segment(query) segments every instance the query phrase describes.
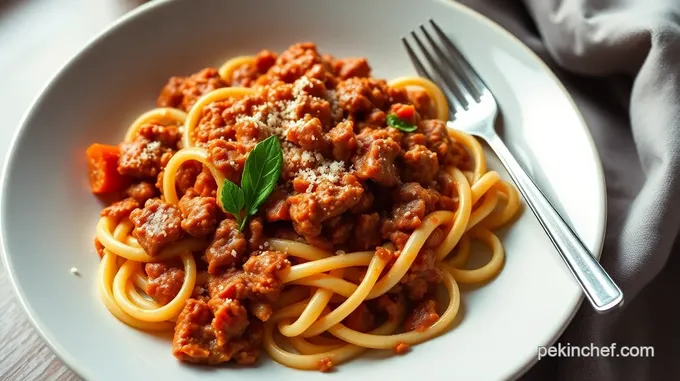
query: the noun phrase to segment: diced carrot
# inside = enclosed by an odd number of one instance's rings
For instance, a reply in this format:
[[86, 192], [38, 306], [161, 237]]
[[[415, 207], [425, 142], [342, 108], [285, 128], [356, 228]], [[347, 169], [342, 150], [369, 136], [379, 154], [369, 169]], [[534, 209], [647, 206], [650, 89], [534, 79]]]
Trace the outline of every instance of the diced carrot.
[[405, 121], [412, 121], [415, 115], [415, 107], [412, 105], [401, 105], [397, 107], [396, 107], [394, 111], [397, 116], [401, 119]]
[[91, 191], [96, 194], [116, 192], [123, 190], [127, 184], [126, 177], [120, 174], [117, 169], [118, 162], [120, 155], [120, 149], [116, 146], [95, 143], [88, 147], [86, 152], [88, 163], [88, 168]]

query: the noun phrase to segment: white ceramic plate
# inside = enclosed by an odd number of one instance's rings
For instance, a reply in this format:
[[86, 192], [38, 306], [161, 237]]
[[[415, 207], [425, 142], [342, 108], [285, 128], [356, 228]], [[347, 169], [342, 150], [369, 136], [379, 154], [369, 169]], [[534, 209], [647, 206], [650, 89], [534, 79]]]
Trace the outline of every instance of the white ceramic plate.
[[[84, 151], [91, 142], [119, 143], [129, 122], [154, 105], [157, 94], [169, 76], [190, 74], [206, 66], [217, 66], [227, 58], [241, 54], [252, 54], [265, 47], [279, 52], [296, 41], [311, 40], [323, 51], [338, 56], [367, 56], [376, 76], [390, 78], [414, 72], [398, 38], [433, 17], [459, 45], [496, 95], [503, 114], [505, 140], [541, 186], [566, 215], [588, 246], [599, 257], [605, 227], [605, 191], [603, 174], [591, 137], [567, 93], [543, 63], [508, 33], [481, 16], [451, 1], [393, 0], [262, 1], [178, 0], [145, 5], [117, 22], [83, 49], [50, 83], [28, 113], [15, 138], [5, 167], [2, 200], [2, 234], [6, 266], [19, 296], [39, 332], [64, 361], [84, 379], [102, 381], [139, 380], [220, 380], [236, 378], [250, 380], [312, 380], [320, 374], [289, 369], [266, 359], [253, 368], [201, 368], [182, 365], [171, 356], [171, 344], [166, 337], [154, 337], [128, 327], [116, 320], [101, 303], [95, 285], [98, 258], [93, 249], [94, 226], [101, 206], [89, 192]], [[326, 379], [410, 379], [424, 375], [437, 379], [494, 380], [515, 378], [537, 360], [537, 346], [552, 344], [568, 323], [582, 300], [581, 292], [528, 208], [503, 238], [508, 260], [500, 276], [485, 287], [464, 292], [460, 324], [443, 336], [416, 347], [406, 355], [367, 356], [338, 367]], [[71, 275], [69, 268], [78, 267], [81, 276]], [[501, 169], [492, 156], [490, 167]]]

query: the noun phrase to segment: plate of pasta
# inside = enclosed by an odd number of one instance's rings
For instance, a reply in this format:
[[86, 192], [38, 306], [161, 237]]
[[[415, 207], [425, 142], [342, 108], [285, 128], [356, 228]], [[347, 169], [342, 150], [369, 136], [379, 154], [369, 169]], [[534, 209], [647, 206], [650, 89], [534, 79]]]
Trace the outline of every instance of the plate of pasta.
[[53, 78], [29, 111], [17, 133], [5, 165], [2, 195], [2, 229], [3, 257], [17, 294], [37, 330], [64, 362], [86, 380], [216, 380], [225, 378], [306, 380], [318, 377], [365, 379], [384, 377], [409, 379], [425, 374], [438, 378], [499, 380], [519, 377], [536, 361], [538, 347], [553, 344], [582, 302], [582, 293], [495, 156], [481, 142], [449, 124], [448, 104], [439, 85], [416, 75], [399, 38], [432, 17], [460, 46], [499, 100], [503, 138], [588, 246], [599, 257], [605, 226], [604, 179], [595, 146], [577, 109], [558, 80], [532, 52], [497, 25], [461, 5], [448, 1], [262, 1], [176, 0], [145, 4], [99, 34]]

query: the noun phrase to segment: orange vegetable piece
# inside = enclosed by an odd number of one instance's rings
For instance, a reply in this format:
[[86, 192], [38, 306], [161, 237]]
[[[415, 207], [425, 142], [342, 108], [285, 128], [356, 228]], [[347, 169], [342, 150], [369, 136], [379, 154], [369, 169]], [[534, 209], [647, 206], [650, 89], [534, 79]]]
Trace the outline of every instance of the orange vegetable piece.
[[91, 191], [96, 194], [100, 194], [116, 192], [123, 190], [127, 183], [126, 177], [120, 174], [117, 169], [120, 151], [117, 146], [95, 143], [88, 147], [86, 152], [88, 163], [88, 169]]

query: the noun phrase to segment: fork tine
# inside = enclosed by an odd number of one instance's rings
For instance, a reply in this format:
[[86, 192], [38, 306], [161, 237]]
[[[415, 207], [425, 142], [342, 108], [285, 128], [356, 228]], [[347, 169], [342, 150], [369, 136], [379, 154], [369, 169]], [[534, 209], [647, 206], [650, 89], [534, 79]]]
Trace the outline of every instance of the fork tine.
[[[410, 59], [415, 67], [416, 70], [419, 75], [434, 81], [433, 76], [425, 68], [420, 60], [411, 47], [409, 43], [405, 37], [402, 37], [402, 43], [404, 46]], [[452, 103], [451, 99], [447, 99], [449, 105], [451, 117], [453, 118], [459, 105]]]
[[447, 51], [455, 57], [454, 61], [458, 62], [460, 63], [459, 67], [466, 73], [465, 77], [469, 79], [470, 84], [475, 87], [476, 92], [480, 96], [487, 88], [483, 81], [460, 51], [436, 23], [433, 19], [428, 20], [437, 34], [447, 47]]
[[438, 57], [455, 75], [454, 83], [462, 83], [463, 86], [476, 102], [480, 102], [480, 95], [474, 84], [469, 79], [464, 70], [458, 62], [453, 60], [445, 53], [442, 50], [422, 24], [420, 28], [422, 32], [425, 36], [429, 44], [435, 52]]
[[440, 67], [416, 34], [412, 30], [411, 36], [418, 46], [429, 65], [436, 73], [439, 79], [441, 79], [446, 85], [463, 109], [468, 109], [469, 103], [464, 94], [461, 92], [459, 87], [456, 83], [455, 79], [453, 79]]

